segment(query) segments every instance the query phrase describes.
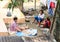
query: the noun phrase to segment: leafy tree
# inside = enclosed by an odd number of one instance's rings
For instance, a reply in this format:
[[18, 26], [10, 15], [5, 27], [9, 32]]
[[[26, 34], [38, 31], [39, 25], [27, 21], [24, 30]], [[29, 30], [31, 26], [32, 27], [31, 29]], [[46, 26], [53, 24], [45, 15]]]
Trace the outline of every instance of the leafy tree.
[[11, 0], [11, 4], [10, 2], [8, 6], [9, 10], [7, 13], [8, 18], [9, 17], [12, 16], [10, 10], [11, 8], [13, 13], [14, 8], [18, 6], [20, 3], [19, 2], [15, 0]]
[[11, 7], [13, 12], [13, 9], [19, 5], [19, 2], [15, 0], [11, 0], [11, 3], [9, 3], [8, 8], [11, 9]]

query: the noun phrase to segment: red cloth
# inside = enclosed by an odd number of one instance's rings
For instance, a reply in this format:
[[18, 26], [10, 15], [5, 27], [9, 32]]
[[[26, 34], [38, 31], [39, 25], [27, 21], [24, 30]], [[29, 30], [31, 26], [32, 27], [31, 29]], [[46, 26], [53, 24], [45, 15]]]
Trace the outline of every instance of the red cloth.
[[55, 8], [55, 3], [54, 2], [50, 2], [50, 6], [51, 8]]
[[51, 23], [51, 21], [47, 21], [48, 23], [48, 27], [50, 27]]
[[51, 21], [46, 20], [43, 26], [43, 27], [47, 28], [50, 28], [51, 22]]

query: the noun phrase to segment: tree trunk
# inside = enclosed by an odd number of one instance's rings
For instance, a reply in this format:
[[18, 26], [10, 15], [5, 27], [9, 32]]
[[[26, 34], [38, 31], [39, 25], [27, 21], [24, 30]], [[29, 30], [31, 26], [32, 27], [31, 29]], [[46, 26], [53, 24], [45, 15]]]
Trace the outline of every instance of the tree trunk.
[[22, 11], [23, 9], [23, 4], [24, 0], [22, 0]]
[[25, 0], [16, 0], [20, 3], [18, 7], [20, 10], [23, 10], [23, 1]]
[[34, 2], [34, 7], [36, 11], [36, 0]]
[[59, 10], [60, 6], [60, 2], [58, 2], [57, 10], [58, 8], [57, 13], [57, 15], [56, 26], [54, 33], [56, 33], [54, 35], [56, 40], [58, 41], [56, 42], [60, 42], [60, 13], [59, 15], [60, 11], [59, 13], [60, 9]]

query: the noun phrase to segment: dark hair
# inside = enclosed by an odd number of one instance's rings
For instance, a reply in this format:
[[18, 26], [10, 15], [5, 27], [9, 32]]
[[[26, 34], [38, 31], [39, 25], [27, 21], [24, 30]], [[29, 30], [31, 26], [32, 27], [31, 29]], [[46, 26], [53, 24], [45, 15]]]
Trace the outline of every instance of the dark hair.
[[50, 19], [51, 18], [47, 17], [47, 20], [50, 21]]
[[39, 10], [43, 13], [44, 13], [43, 10]]
[[17, 20], [17, 17], [12, 18], [15, 20]]

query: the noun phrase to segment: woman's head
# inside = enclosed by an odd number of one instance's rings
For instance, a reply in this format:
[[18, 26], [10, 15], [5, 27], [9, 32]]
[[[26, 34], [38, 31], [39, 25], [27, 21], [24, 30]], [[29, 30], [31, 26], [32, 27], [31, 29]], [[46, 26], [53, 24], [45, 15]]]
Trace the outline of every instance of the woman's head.
[[40, 14], [43, 14], [44, 13], [43, 10], [40, 10]]
[[51, 18], [47, 17], [47, 20], [50, 21], [50, 19]]

